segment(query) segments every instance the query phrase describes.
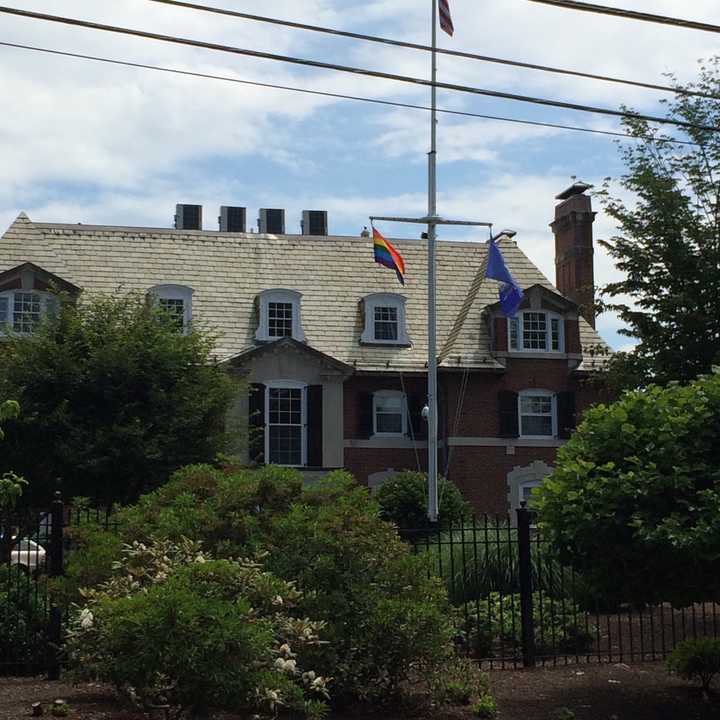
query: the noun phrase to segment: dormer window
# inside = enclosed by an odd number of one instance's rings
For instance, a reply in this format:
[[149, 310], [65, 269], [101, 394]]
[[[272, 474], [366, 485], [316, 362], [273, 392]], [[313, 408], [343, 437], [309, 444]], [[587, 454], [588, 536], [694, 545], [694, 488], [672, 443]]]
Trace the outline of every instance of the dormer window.
[[257, 340], [266, 342], [273, 341], [286, 337], [291, 337], [301, 342], [305, 340], [301, 320], [301, 293], [291, 290], [273, 289], [264, 291], [258, 296], [259, 306], [259, 324], [255, 336]]
[[192, 300], [193, 292], [192, 288], [186, 286], [170, 284], [160, 285], [151, 288], [148, 294], [156, 301], [158, 306], [170, 314], [177, 326], [179, 333], [185, 334], [189, 331], [192, 318]]
[[563, 318], [558, 314], [544, 310], [526, 310], [520, 312], [514, 317], [508, 319], [509, 350], [513, 351], [526, 352], [564, 352], [564, 325]]
[[360, 343], [367, 344], [382, 344], [408, 346], [410, 342], [407, 333], [405, 315], [405, 306], [406, 298], [400, 295], [385, 293], [377, 293], [364, 297], [364, 306], [365, 324]]
[[45, 292], [16, 290], [0, 293], [0, 334], [6, 334], [8, 331], [21, 334], [31, 334], [44, 316], [52, 313], [56, 305], [55, 297], [49, 293]]

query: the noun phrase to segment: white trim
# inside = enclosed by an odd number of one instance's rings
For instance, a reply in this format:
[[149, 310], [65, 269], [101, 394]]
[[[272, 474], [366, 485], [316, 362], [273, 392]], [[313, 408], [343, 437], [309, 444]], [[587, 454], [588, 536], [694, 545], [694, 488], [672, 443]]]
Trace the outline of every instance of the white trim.
[[427, 448], [427, 441], [416, 440], [414, 443], [411, 438], [405, 438], [398, 436], [388, 436], [380, 434], [367, 439], [348, 439], [344, 440], [344, 448], [371, 449], [400, 449]]
[[544, 447], [553, 448], [558, 448], [565, 444], [566, 440], [557, 439], [543, 436], [539, 438], [520, 437], [516, 438], [476, 437], [453, 436], [446, 439], [449, 446], [463, 447], [461, 446], [474, 447], [533, 447], [540, 448]]
[[536, 460], [525, 466], [516, 466], [506, 475], [507, 495], [508, 504], [510, 512], [511, 523], [514, 527], [516, 523], [516, 511], [520, 506], [522, 499], [522, 489], [529, 486], [539, 486], [547, 476], [553, 472], [553, 467], [540, 460]]
[[[517, 408], [518, 414], [518, 426], [519, 438], [536, 440], [541, 439], [557, 438], [557, 407], [556, 394], [552, 391], [541, 389], [527, 389], [519, 392]], [[535, 397], [550, 398], [551, 435], [524, 435], [522, 432], [522, 399], [527, 397]], [[527, 417], [547, 417], [547, 413], [539, 414], [531, 414], [526, 414]]]
[[[360, 339], [361, 344], [397, 345], [406, 346], [411, 345], [407, 331], [405, 306], [407, 297], [399, 294], [387, 293], [374, 293], [363, 297], [364, 313], [364, 329]], [[375, 309], [379, 307], [394, 307], [397, 311], [398, 337], [392, 340], [375, 338]]]
[[183, 335], [189, 332], [192, 319], [192, 303], [194, 291], [192, 287], [178, 284], [161, 284], [151, 287], [148, 291], [148, 295], [152, 296], [156, 301], [163, 300], [183, 300]]
[[268, 307], [270, 303], [287, 303], [292, 305], [292, 338], [301, 342], [305, 341], [301, 318], [301, 306], [302, 294], [294, 290], [276, 288], [262, 291], [258, 296], [259, 306], [259, 324], [255, 336], [256, 340], [267, 342], [279, 340], [281, 336], [269, 336], [269, 314]]
[[[514, 317], [507, 319], [507, 330], [508, 352], [516, 356], [534, 357], [538, 356], [545, 357], [555, 355], [564, 355], [565, 349], [564, 316], [558, 313], [544, 308], [529, 308], [518, 312]], [[545, 335], [546, 349], [534, 348], [524, 348], [523, 343], [523, 337], [524, 317], [527, 313], [542, 314], [546, 315], [546, 328]], [[552, 320], [558, 320], [558, 349], [552, 349]], [[511, 330], [513, 322], [517, 322], [517, 335], [518, 347], [513, 349], [511, 341]]]
[[[264, 414], [265, 419], [264, 438], [264, 456], [266, 464], [275, 464], [286, 467], [303, 467], [307, 466], [307, 384], [295, 381], [281, 380], [274, 380], [265, 383]], [[269, 436], [270, 421], [269, 404], [270, 389], [297, 389], [301, 390], [301, 461], [300, 465], [281, 465], [277, 463], [270, 463]]]
[[0, 324], [0, 336], [16, 335], [21, 336], [26, 336], [33, 333], [29, 333], [14, 331], [15, 294], [25, 294], [38, 295], [40, 302], [39, 320], [42, 321], [48, 314], [53, 309], [57, 306], [57, 296], [50, 292], [32, 289], [18, 288], [14, 288], [0, 293], [0, 298], [6, 299], [7, 311], [6, 320]]
[[[395, 438], [408, 436], [408, 415], [406, 395], [403, 392], [394, 390], [382, 390], [373, 393], [373, 406], [372, 410], [373, 418], [373, 437], [382, 438]], [[377, 429], [377, 400], [384, 398], [400, 399], [401, 432], [379, 432]]]

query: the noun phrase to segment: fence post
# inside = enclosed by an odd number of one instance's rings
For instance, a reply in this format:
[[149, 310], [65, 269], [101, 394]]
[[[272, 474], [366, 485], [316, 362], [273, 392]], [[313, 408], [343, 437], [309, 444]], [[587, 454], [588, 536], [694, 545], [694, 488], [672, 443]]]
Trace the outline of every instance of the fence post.
[[535, 667], [535, 641], [533, 611], [531, 546], [531, 537], [530, 530], [532, 515], [523, 502], [517, 510], [518, 548], [521, 616], [521, 634], [523, 662], [523, 667]]
[[[64, 537], [64, 504], [59, 490], [55, 495], [51, 507], [51, 529], [49, 547], [48, 576], [57, 577], [64, 575], [64, 549], [63, 545]], [[48, 638], [49, 652], [47, 674], [48, 680], [60, 680], [60, 649], [62, 638], [62, 614], [60, 608], [53, 603], [50, 608], [48, 622]]]

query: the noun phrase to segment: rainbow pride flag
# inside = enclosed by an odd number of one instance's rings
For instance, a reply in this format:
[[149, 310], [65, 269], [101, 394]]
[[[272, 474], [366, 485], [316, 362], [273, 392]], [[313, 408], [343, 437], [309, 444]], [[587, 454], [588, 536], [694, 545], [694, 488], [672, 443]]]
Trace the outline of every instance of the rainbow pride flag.
[[403, 285], [405, 284], [404, 280], [405, 268], [404, 261], [402, 257], [395, 249], [392, 245], [377, 229], [373, 227], [373, 242], [374, 258], [375, 262], [396, 271], [399, 282]]

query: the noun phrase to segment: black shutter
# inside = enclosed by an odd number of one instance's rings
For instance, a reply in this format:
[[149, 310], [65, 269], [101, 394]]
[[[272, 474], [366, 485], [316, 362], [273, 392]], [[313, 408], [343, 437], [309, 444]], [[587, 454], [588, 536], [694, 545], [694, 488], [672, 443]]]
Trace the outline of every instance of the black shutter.
[[425, 395], [408, 395], [407, 400], [409, 422], [413, 435], [415, 439], [426, 439], [428, 435], [428, 425], [426, 420], [422, 416], [422, 410], [425, 404]]
[[498, 394], [499, 426], [499, 436], [507, 438], [515, 438], [519, 436], [518, 393], [511, 391], [501, 390]]
[[576, 426], [575, 392], [559, 392], [556, 397], [557, 416], [558, 426], [558, 437], [564, 439], [569, 438]]
[[307, 450], [307, 465], [311, 467], [323, 467], [323, 420], [322, 415], [323, 385], [311, 385], [307, 387], [307, 408], [306, 412], [307, 422], [306, 430]]
[[358, 417], [358, 438], [369, 438], [373, 433], [373, 393], [358, 393], [356, 397]]
[[248, 455], [251, 463], [260, 464], [265, 462], [264, 454], [265, 440], [265, 385], [260, 383], [251, 383], [249, 391], [248, 434]]

